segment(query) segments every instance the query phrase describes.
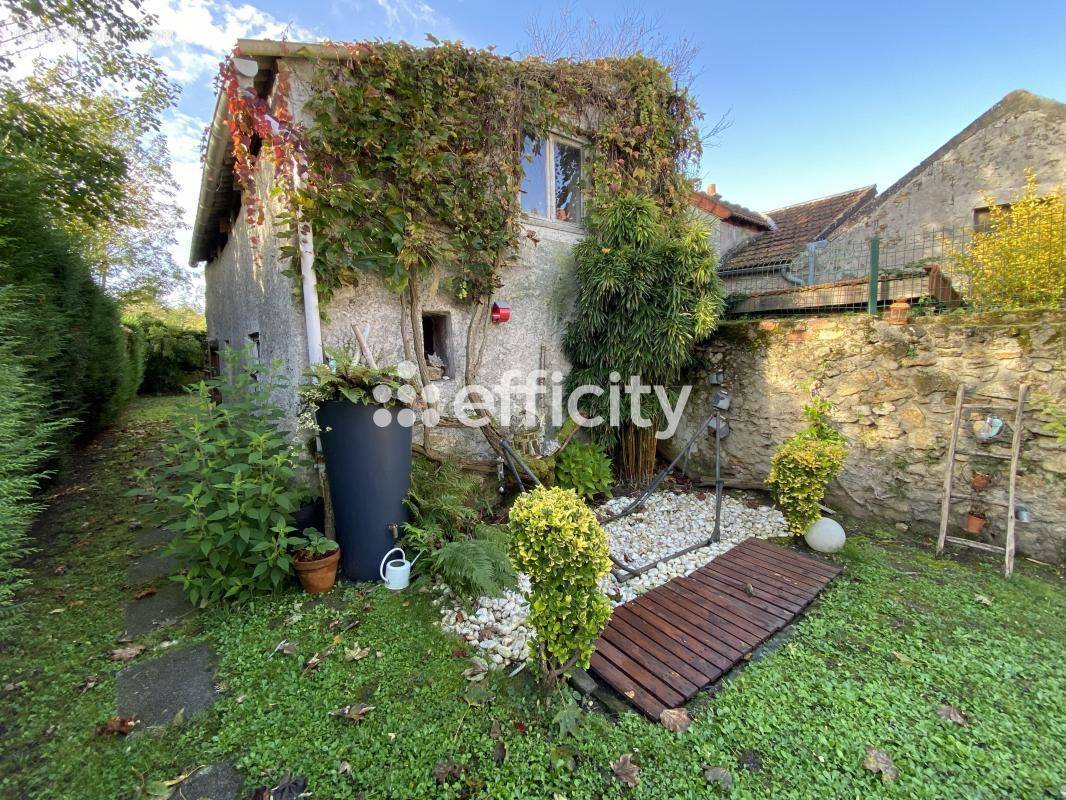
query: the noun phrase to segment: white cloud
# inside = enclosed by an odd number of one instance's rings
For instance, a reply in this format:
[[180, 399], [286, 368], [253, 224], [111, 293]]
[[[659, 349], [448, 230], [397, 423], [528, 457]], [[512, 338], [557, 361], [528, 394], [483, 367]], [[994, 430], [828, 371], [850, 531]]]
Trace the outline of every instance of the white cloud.
[[158, 23], [151, 50], [174, 80], [184, 84], [211, 76], [220, 62], [232, 49], [239, 38], [286, 38], [294, 40], [313, 40], [319, 37], [314, 32], [296, 25], [292, 21], [281, 20], [251, 4], [222, 2], [214, 0], [148, 0], [144, 9], [157, 17]]

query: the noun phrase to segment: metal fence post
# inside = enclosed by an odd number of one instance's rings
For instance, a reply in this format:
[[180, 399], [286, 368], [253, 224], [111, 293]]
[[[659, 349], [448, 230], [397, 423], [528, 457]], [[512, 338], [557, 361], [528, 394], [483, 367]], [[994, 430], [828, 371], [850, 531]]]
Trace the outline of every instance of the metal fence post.
[[879, 237], [873, 237], [870, 241], [869, 272], [868, 307], [868, 313], [873, 315], [877, 313], [878, 307], [879, 258]]

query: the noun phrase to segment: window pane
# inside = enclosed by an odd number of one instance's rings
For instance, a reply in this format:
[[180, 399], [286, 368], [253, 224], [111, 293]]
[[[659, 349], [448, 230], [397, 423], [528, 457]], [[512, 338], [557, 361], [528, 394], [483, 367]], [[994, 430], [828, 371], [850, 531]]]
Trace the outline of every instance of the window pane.
[[555, 215], [557, 220], [580, 221], [581, 153], [579, 148], [555, 141]]
[[523, 175], [521, 186], [521, 209], [528, 214], [544, 217], [548, 217], [548, 203], [546, 181], [546, 142], [525, 132], [523, 136], [522, 165]]

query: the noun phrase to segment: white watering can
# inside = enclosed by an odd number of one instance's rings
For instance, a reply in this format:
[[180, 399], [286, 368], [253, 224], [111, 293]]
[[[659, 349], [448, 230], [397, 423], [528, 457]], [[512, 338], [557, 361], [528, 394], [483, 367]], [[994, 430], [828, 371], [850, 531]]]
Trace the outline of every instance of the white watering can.
[[[407, 561], [404, 551], [400, 547], [396, 547], [386, 553], [380, 565], [380, 575], [387, 588], [394, 591], [403, 590], [409, 586], [411, 569], [421, 554], [417, 555], [413, 561]], [[390, 560], [390, 556], [397, 551], [401, 558]]]

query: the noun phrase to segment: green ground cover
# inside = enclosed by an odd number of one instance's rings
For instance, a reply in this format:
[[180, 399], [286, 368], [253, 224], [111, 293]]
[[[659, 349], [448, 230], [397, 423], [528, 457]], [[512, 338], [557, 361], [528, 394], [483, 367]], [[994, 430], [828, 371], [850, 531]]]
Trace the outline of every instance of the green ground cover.
[[[81, 453], [75, 469], [58, 487], [36, 532], [40, 552], [30, 565], [32, 581], [14, 638], [0, 647], [0, 796], [86, 799], [146, 796], [195, 767], [227, 757], [247, 775], [247, 787], [274, 782], [285, 772], [306, 776], [314, 798], [547, 798], [826, 797], [1048, 797], [1066, 792], [1066, 596], [1061, 577], [1022, 560], [1013, 580], [1003, 580], [994, 561], [933, 559], [928, 550], [871, 529], [853, 536], [840, 558], [847, 570], [782, 647], [740, 670], [734, 679], [692, 703], [693, 726], [678, 735], [629, 712], [619, 716], [579, 710], [567, 693], [539, 695], [531, 676], [494, 674], [472, 685], [461, 674], [470, 664], [468, 646], [436, 629], [430, 595], [416, 591], [395, 595], [375, 587], [339, 587], [319, 602], [295, 590], [245, 606], [206, 611], [141, 639], [144, 659], [169, 646], [207, 640], [218, 651], [221, 698], [214, 708], [164, 732], [120, 737], [98, 735], [95, 726], [115, 714], [114, 674], [122, 665], [108, 659], [123, 629], [122, 607], [136, 587], [123, 585], [134, 536], [135, 501], [125, 497], [132, 468], [152, 463], [160, 436], [180, 399], [155, 398], [137, 401], [115, 430]], [[890, 755], [899, 777], [889, 782], [862, 767], [867, 746]], [[639, 784], [630, 788], [616, 779], [610, 764], [627, 752], [639, 769]], [[705, 767], [725, 767], [734, 781], [728, 793], [705, 780]], [[357, 722], [329, 714], [341, 706], [373, 705]], [[942, 706], [959, 710], [966, 724], [944, 719]], [[281, 641], [294, 642], [293, 653], [274, 652]], [[318, 668], [305, 669], [308, 659], [325, 653]]]

